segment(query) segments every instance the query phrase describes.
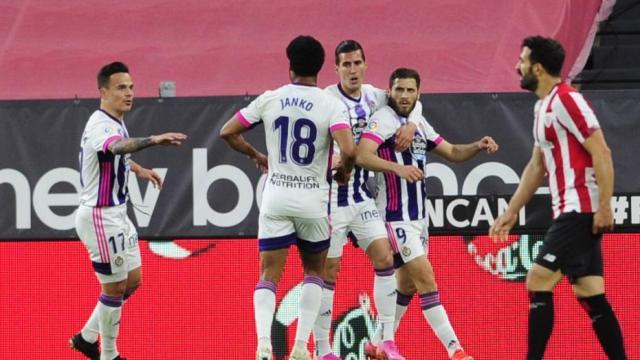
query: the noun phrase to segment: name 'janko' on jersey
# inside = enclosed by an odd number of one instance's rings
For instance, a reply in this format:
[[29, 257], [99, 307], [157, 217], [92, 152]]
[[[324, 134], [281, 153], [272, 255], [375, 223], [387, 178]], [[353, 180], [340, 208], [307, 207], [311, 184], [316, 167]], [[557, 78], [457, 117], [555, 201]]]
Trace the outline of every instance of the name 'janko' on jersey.
[[288, 107], [296, 107], [310, 112], [314, 105], [310, 100], [294, 97], [285, 97], [287, 98], [280, 99], [281, 106], [281, 110], [283, 110]]

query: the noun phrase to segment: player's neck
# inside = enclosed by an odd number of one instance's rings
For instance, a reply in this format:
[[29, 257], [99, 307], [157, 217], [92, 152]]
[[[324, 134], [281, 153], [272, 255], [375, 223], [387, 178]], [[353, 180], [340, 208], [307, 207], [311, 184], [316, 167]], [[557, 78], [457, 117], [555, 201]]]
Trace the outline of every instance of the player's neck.
[[100, 109], [107, 113], [114, 118], [115, 118], [121, 121], [122, 123], [124, 116], [124, 112], [119, 111], [115, 110], [101, 104]]
[[361, 87], [351, 88], [349, 88], [345, 86], [340, 83], [340, 90], [346, 95], [354, 99], [359, 99], [361, 95]]
[[551, 91], [555, 86], [561, 82], [561, 77], [542, 76], [539, 80], [538, 86], [535, 92], [537, 96], [541, 99], [545, 98]]
[[313, 76], [299, 76], [297, 75], [291, 78], [291, 83], [294, 84], [310, 86], [317, 86], [317, 77]]

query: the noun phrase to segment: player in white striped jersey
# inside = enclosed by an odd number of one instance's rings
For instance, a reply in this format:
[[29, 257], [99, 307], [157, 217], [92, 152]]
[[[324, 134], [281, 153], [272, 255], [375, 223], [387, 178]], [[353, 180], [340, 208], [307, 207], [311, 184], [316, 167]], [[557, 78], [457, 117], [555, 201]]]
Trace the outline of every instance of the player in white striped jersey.
[[579, 302], [591, 318], [593, 327], [605, 353], [612, 359], [626, 359], [622, 335], [618, 321], [605, 295], [601, 243], [602, 233], [613, 228], [613, 214], [610, 203], [613, 190], [614, 176], [611, 154], [595, 114], [582, 94], [561, 80], [560, 74], [564, 59], [564, 48], [553, 39], [534, 36], [524, 39], [520, 56], [516, 69], [521, 77], [521, 88], [535, 92], [539, 99], [535, 105], [533, 134], [535, 143], [530, 161], [524, 169], [520, 183], [503, 215], [498, 218], [490, 230], [490, 235], [505, 242], [510, 229], [515, 225], [518, 210], [527, 203], [548, 174], [554, 218], [532, 267], [528, 271], [526, 284], [530, 300], [527, 359], [542, 359], [553, 328], [553, 288], [566, 275]]
[[[314, 333], [316, 354], [319, 360], [334, 360], [340, 358], [331, 352], [331, 346], [329, 341], [332, 318], [335, 286], [344, 246], [350, 237], [370, 258], [374, 271], [373, 297], [378, 314], [378, 319], [386, 330], [383, 339], [389, 343], [381, 351], [390, 353], [386, 355], [391, 358], [399, 356], [393, 354], [395, 348], [393, 326], [396, 298], [395, 290], [396, 280], [391, 249], [389, 245], [383, 220], [376, 208], [372, 193], [368, 188], [367, 183], [373, 173], [356, 165], [348, 184], [332, 187], [331, 205], [332, 211], [332, 228], [331, 243], [325, 264], [324, 279], [324, 286], [320, 311], [314, 327]], [[367, 66], [364, 50], [356, 40], [344, 40], [337, 45], [334, 53], [336, 69], [339, 77], [339, 84], [328, 86], [325, 90], [338, 99], [347, 109], [355, 143], [357, 144], [373, 112], [387, 103], [388, 95], [386, 91], [363, 83]], [[415, 122], [398, 130], [398, 148], [404, 150], [409, 146], [417, 126]], [[410, 121], [418, 122], [422, 115], [422, 106], [419, 101], [409, 117]]]
[[[420, 81], [419, 75], [414, 69], [399, 68], [392, 73], [389, 80], [390, 92], [389, 105], [373, 113], [368, 127], [363, 134], [358, 147], [357, 165], [385, 173], [378, 175], [380, 190], [376, 199], [387, 225], [391, 245], [394, 251], [398, 282], [398, 298], [396, 312], [396, 328], [414, 293], [418, 292], [425, 318], [442, 343], [451, 359], [471, 359], [462, 348], [440, 301], [431, 264], [425, 255], [428, 244], [428, 238], [425, 206], [426, 194], [423, 175], [427, 152], [431, 151], [449, 161], [456, 162], [464, 161], [483, 151], [490, 153], [497, 151], [498, 146], [491, 137], [487, 136], [471, 144], [451, 144], [445, 140], [422, 118], [409, 149], [399, 152], [395, 150], [395, 134], [398, 128], [406, 123], [408, 114], [415, 105], [419, 95]], [[370, 349], [371, 345], [367, 344], [365, 351]]]
[[[163, 180], [155, 171], [144, 168], [130, 159], [130, 154], [153, 145], [180, 145], [186, 136], [180, 133], [168, 133], [142, 138], [130, 138], [124, 122], [124, 114], [132, 109], [133, 97], [133, 83], [126, 65], [117, 61], [102, 67], [98, 74], [98, 86], [101, 95], [100, 108], [91, 115], [83, 132], [79, 157], [81, 177], [80, 205], [76, 213], [76, 231], [88, 252], [102, 291], [95, 309], [83, 329], [69, 340], [70, 346], [92, 359], [121, 359], [116, 344], [123, 301], [132, 295], [141, 282], [141, 262], [136, 229], [127, 216], [128, 189], [127, 184], [130, 170], [143, 179], [147, 179], [160, 188]], [[98, 347], [98, 334], [102, 340], [102, 353]]]
[[[336, 178], [342, 183], [346, 183], [353, 167], [355, 148], [347, 115], [342, 105], [333, 97], [317, 86], [317, 75], [324, 61], [324, 50], [317, 40], [309, 36], [299, 36], [291, 41], [287, 48], [287, 55], [289, 59], [291, 83], [258, 96], [251, 104], [237, 113], [225, 124], [220, 133], [223, 138], [233, 149], [249, 156], [262, 169], [269, 170], [261, 205], [258, 231], [261, 275], [254, 292], [254, 307], [258, 340], [256, 356], [258, 360], [269, 360], [273, 358], [270, 335], [276, 300], [275, 291], [282, 274], [290, 245], [297, 244], [304, 269], [304, 279], [300, 297], [295, 344], [289, 359], [310, 359], [307, 343], [320, 306], [323, 283], [321, 276], [330, 238], [329, 211], [332, 148], [334, 139], [341, 150], [341, 167], [337, 169]], [[266, 157], [245, 141], [241, 134], [260, 122], [264, 123], [267, 152]]]

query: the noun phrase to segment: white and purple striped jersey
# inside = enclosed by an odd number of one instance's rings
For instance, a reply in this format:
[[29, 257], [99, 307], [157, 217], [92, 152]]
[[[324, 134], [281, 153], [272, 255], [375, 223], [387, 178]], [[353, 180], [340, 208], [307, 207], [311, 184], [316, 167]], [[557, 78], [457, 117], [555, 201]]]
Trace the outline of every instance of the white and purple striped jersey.
[[127, 185], [130, 168], [129, 162], [130, 154], [116, 155], [109, 151], [108, 146], [114, 141], [129, 137], [128, 132], [124, 123], [102, 110], [96, 110], [90, 117], [85, 127], [81, 140], [79, 158], [81, 181], [80, 204], [93, 207], [106, 207], [124, 204], [128, 201], [128, 189]]
[[328, 215], [331, 177], [331, 162], [333, 143], [330, 131], [350, 128], [344, 107], [333, 97], [318, 87], [295, 84], [289, 84], [272, 91], [265, 92], [236, 114], [242, 125], [248, 128], [262, 122], [264, 123], [269, 168], [260, 208], [261, 212], [274, 215], [291, 216], [302, 218], [321, 218]]
[[[368, 127], [361, 137], [372, 140], [379, 144], [378, 155], [382, 159], [404, 165], [413, 165], [424, 171], [427, 152], [432, 150], [444, 140], [426, 121], [423, 116], [416, 132], [412, 144], [408, 149], [401, 153], [395, 151], [395, 134], [398, 128], [406, 123], [407, 118], [400, 116], [388, 105], [373, 113]], [[386, 172], [377, 175], [377, 184], [379, 192], [376, 198], [376, 202], [380, 211], [385, 215], [385, 221], [406, 221], [419, 220], [425, 218], [426, 214], [425, 206], [426, 194], [425, 182], [422, 180], [414, 183], [410, 183], [393, 173]]]
[[[348, 95], [344, 92], [339, 84], [333, 84], [324, 89], [343, 103], [347, 110], [355, 144], [359, 142], [361, 134], [367, 127], [371, 114], [379, 108], [387, 104], [387, 95], [385, 91], [368, 84], [363, 84], [361, 88], [361, 94], [359, 98], [354, 98]], [[373, 197], [366, 184], [372, 173], [355, 165], [349, 183], [344, 185], [336, 185], [332, 187], [331, 201], [334, 206], [342, 207], [362, 202], [366, 199], [372, 199]], [[336, 154], [340, 150], [336, 148]]]

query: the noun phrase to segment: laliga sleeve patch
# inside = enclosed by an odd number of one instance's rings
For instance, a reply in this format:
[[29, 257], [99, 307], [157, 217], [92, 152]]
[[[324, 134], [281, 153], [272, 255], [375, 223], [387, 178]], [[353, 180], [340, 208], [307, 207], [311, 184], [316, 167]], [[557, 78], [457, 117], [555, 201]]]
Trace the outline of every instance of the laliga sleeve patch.
[[369, 123], [367, 127], [368, 130], [372, 132], [375, 132], [379, 127], [379, 122], [375, 119], [370, 119]]

